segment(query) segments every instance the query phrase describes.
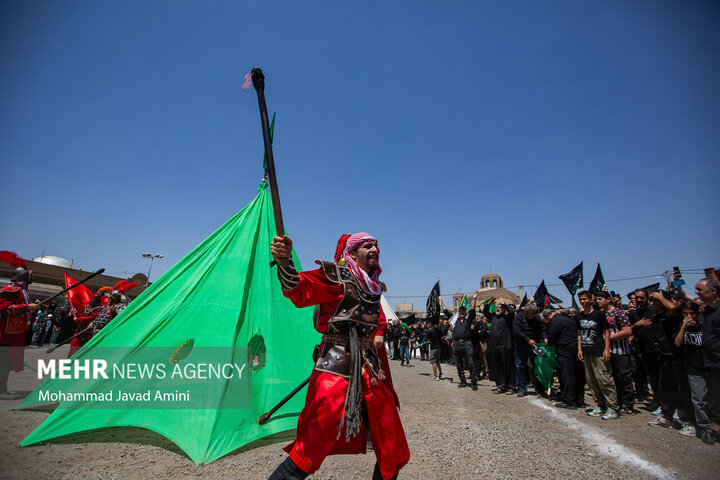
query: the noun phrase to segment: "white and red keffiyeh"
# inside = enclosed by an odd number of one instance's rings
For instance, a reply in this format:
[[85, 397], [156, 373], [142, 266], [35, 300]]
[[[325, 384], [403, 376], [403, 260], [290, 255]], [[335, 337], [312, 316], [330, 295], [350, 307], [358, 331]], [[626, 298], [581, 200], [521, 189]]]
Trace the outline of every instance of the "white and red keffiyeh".
[[377, 243], [377, 239], [368, 233], [364, 232], [359, 232], [347, 238], [342, 254], [343, 258], [360, 285], [366, 293], [377, 295], [381, 294], [382, 288], [378, 280], [382, 270], [378, 263], [378, 268], [370, 275], [360, 268], [348, 253], [352, 251], [364, 243], [370, 241]]

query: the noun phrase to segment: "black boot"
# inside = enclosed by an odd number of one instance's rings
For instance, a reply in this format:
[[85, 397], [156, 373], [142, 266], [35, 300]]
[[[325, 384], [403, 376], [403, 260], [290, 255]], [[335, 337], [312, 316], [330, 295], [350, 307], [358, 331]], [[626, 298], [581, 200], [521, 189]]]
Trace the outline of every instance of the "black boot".
[[[372, 480], [383, 480], [382, 473], [381, 475], [379, 464], [376, 462], [374, 469]], [[397, 480], [398, 476], [397, 472], [390, 480]]]
[[288, 456], [276, 469], [269, 478], [269, 480], [304, 480], [309, 474], [300, 469]]

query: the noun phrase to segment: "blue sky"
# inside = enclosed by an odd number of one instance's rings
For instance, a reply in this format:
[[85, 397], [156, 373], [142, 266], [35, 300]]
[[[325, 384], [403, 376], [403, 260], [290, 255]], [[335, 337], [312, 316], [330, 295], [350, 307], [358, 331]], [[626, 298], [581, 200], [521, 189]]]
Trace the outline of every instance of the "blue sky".
[[[88, 271], [102, 267], [119, 276], [148, 271], [144, 251], [166, 255], [153, 264], [153, 281], [254, 197], [262, 172], [263, 149], [256, 95], [240, 89], [244, 75], [256, 64], [265, 70], [268, 108], [277, 112], [275, 154], [285, 223], [304, 265], [331, 256], [339, 234], [366, 230], [378, 236], [390, 303], [409, 301], [424, 309], [425, 297], [439, 277], [443, 294], [476, 290], [484, 272], [498, 272], [508, 286], [559, 283], [557, 277], [584, 259], [587, 285], [599, 261], [608, 280], [657, 274], [676, 265], [685, 270], [720, 265], [716, 203], [720, 164], [720, 9], [715, 2], [636, 1], [632, 2], [428, 2], [209, 2], [5, 1], [0, 6], [0, 155], [5, 201], [0, 246], [29, 258], [45, 254], [66, 257]], [[620, 293], [655, 280], [607, 282]], [[568, 301], [564, 286], [549, 291]], [[687, 274], [689, 284], [701, 277]]]

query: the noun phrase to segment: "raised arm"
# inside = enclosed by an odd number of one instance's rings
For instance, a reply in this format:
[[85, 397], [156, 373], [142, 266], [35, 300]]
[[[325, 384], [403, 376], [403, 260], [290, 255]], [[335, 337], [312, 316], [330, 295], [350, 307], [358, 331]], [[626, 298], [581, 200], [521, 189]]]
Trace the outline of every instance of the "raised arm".
[[443, 311], [444, 314], [449, 318], [453, 315], [452, 312], [451, 312], [447, 309], [441, 296], [438, 297], [438, 298], [440, 306]]
[[292, 301], [294, 305], [300, 308], [315, 305], [337, 301], [337, 290], [343, 288], [329, 281], [321, 269], [299, 273], [294, 266], [291, 256], [292, 252], [292, 240], [286, 235], [282, 237], [276, 235], [271, 244], [271, 254], [277, 263], [279, 280], [283, 291], [283, 295]]
[[665, 298], [661, 291], [657, 291], [650, 294], [649, 296], [651, 299], [655, 299], [659, 301], [671, 314], [676, 315], [680, 313], [676, 305], [671, 301]]

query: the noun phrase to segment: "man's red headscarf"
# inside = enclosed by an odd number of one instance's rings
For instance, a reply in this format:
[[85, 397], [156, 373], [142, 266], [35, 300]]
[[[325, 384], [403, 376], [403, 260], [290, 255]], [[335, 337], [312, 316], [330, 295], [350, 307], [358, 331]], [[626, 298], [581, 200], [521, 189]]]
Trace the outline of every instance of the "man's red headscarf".
[[382, 271], [379, 265], [377, 269], [369, 275], [362, 269], [357, 264], [348, 253], [356, 249], [365, 242], [372, 241], [377, 244], [377, 239], [368, 233], [364, 232], [360, 232], [353, 235], [349, 235], [345, 234], [339, 239], [335, 254], [335, 261], [337, 262], [342, 258], [348, 266], [360, 285], [366, 293], [378, 295], [383, 291], [379, 284], [378, 279]]

